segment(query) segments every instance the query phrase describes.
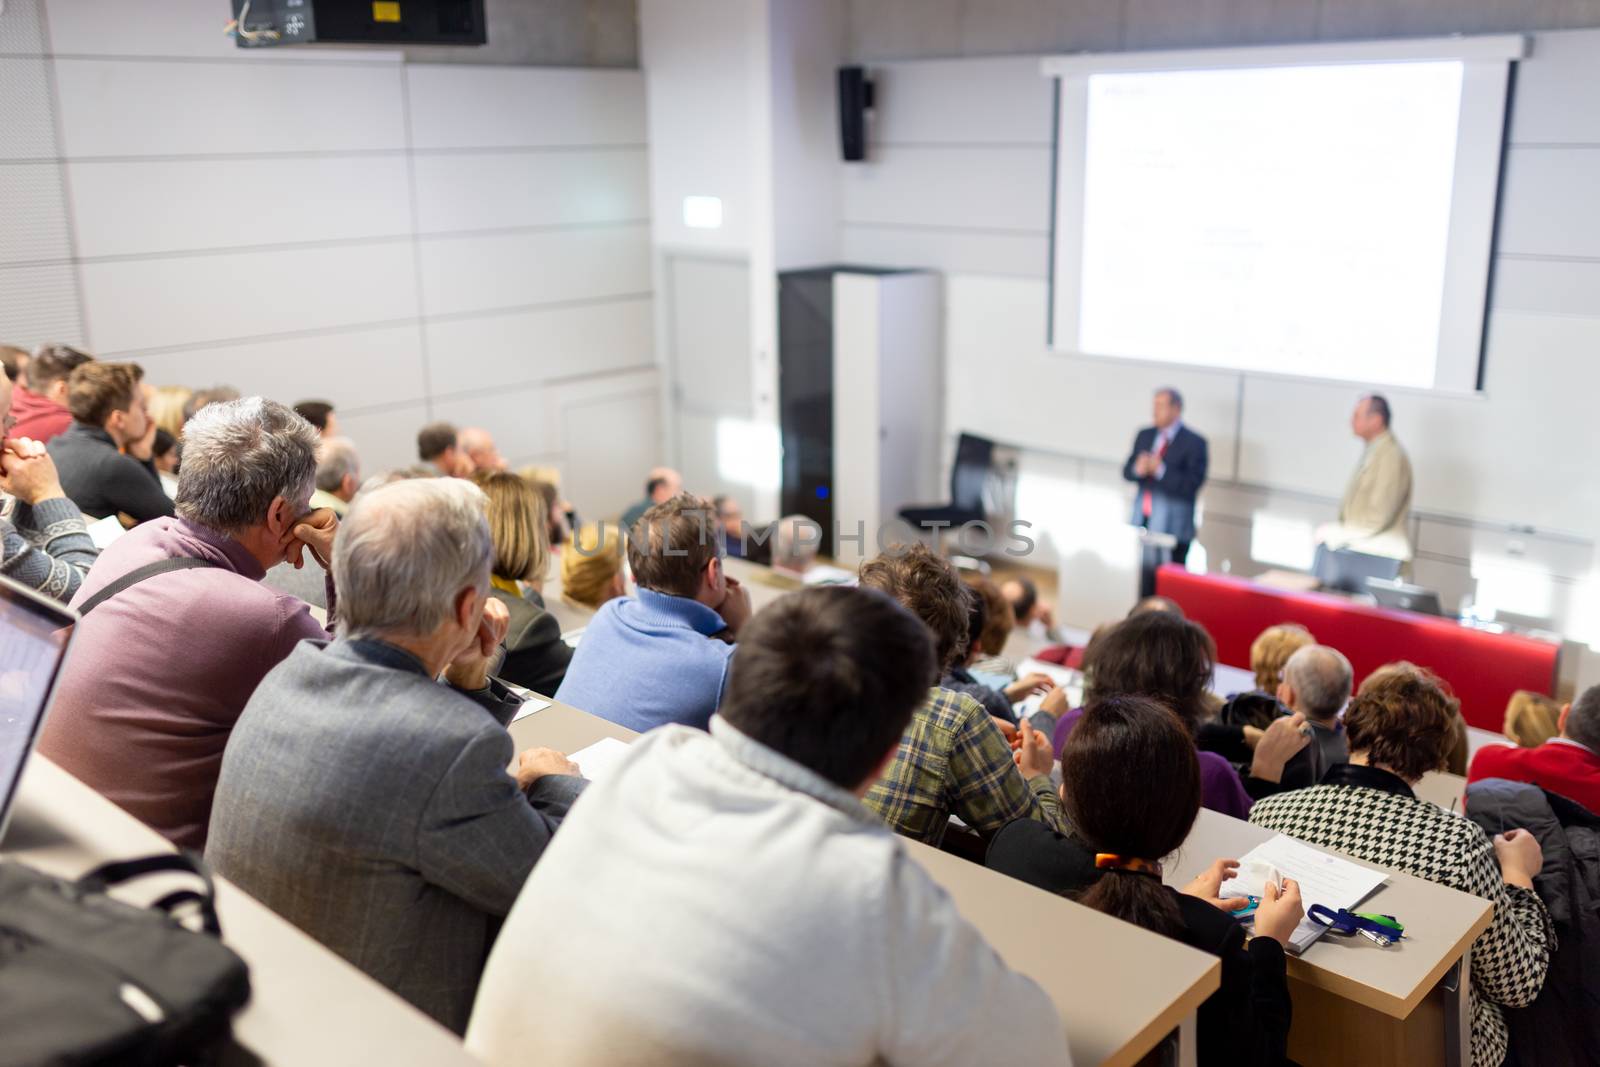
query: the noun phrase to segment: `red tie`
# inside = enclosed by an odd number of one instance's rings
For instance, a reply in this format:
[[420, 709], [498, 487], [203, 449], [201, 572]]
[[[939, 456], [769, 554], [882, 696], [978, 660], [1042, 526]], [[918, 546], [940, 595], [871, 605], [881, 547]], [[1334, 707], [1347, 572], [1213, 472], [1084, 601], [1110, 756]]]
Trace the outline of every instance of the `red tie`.
[[[1151, 518], [1153, 501], [1151, 488], [1146, 487], [1143, 492], [1141, 505], [1142, 515], [1145, 519]], [[1155, 455], [1158, 461], [1162, 460], [1168, 445], [1168, 438], [1158, 436], [1157, 445]]]

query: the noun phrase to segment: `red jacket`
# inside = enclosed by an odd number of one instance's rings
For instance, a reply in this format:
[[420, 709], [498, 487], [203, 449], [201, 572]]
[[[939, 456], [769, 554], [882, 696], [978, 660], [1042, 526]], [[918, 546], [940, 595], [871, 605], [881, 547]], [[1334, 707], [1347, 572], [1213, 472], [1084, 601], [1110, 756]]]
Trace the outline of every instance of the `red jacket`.
[[1578, 744], [1560, 739], [1554, 739], [1534, 748], [1522, 748], [1506, 745], [1488, 745], [1477, 753], [1469, 769], [1469, 782], [1490, 778], [1500, 778], [1533, 784], [1578, 803], [1593, 813], [1600, 814], [1600, 755]]
[[73, 421], [70, 411], [65, 407], [43, 396], [34, 394], [19, 384], [14, 387], [11, 412], [16, 421], [16, 427], [8, 434], [12, 437], [25, 437], [44, 443], [65, 431]]

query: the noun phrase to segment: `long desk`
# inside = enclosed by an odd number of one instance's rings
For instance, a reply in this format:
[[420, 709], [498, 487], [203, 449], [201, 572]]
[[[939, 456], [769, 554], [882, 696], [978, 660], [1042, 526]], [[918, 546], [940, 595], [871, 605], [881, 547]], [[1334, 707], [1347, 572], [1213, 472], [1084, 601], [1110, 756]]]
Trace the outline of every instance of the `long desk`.
[[[1011, 967], [1035, 979], [1053, 999], [1064, 1022], [1074, 1063], [1082, 1067], [1137, 1064], [1170, 1033], [1180, 1032], [1180, 1063], [1194, 1063], [1193, 1019], [1201, 1002], [1220, 986], [1220, 963], [1210, 956], [917, 842], [905, 841], [908, 851], [949, 893], [964, 916], [980, 930]], [[606, 737], [630, 741], [634, 732], [557, 702], [510, 725], [518, 750], [535, 746], [555, 748], [570, 754]]]
[[1328, 594], [1288, 592], [1224, 574], [1195, 574], [1169, 564], [1157, 572], [1157, 591], [1181, 605], [1186, 615], [1204, 626], [1215, 639], [1220, 662], [1247, 663], [1250, 643], [1267, 626], [1288, 622], [1304, 624], [1321, 642], [1337, 648], [1349, 658], [1359, 680], [1383, 664], [1404, 658], [1435, 671], [1455, 690], [1467, 725], [1498, 732], [1510, 697], [1518, 689], [1554, 694], [1558, 677], [1560, 644], [1523, 635], [1480, 630], [1443, 618], [1371, 606]]
[[[1462, 1067], [1470, 1063], [1470, 1012], [1467, 1005], [1469, 948], [1491, 921], [1493, 908], [1489, 901], [1358, 859], [1362, 865], [1388, 871], [1388, 880], [1360, 909], [1395, 915], [1405, 924], [1406, 938], [1395, 947], [1383, 948], [1362, 937], [1340, 938], [1326, 934], [1298, 957], [1290, 957], [1288, 971], [1295, 1008], [1288, 1055], [1307, 1066], [1357, 1063], [1400, 1067], [1442, 1063]], [[1183, 886], [1216, 858], [1237, 858], [1275, 834], [1271, 831], [1203, 808], [1181, 851], [1168, 863], [1164, 877], [1168, 885]]]
[[[237, 1042], [264, 1064], [300, 1067], [310, 1064], [384, 1063], [387, 1067], [443, 1067], [479, 1064], [451, 1033], [372, 980], [226, 880], [216, 878], [217, 908], [226, 943], [250, 965], [251, 1000], [234, 1021]], [[59, 877], [76, 877], [102, 862], [174, 850], [163, 838], [37, 753], [30, 759], [18, 794], [16, 811], [0, 848], [0, 854]]]

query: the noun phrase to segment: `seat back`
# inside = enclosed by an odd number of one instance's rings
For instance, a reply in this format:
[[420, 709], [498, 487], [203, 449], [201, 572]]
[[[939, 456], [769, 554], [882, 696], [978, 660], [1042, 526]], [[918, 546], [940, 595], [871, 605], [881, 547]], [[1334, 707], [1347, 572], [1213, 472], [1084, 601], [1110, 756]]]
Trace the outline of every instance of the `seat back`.
[[951, 474], [951, 503], [955, 508], [981, 512], [985, 510], [983, 496], [985, 483], [992, 463], [994, 443], [987, 439], [963, 433], [959, 435], [957, 451]]

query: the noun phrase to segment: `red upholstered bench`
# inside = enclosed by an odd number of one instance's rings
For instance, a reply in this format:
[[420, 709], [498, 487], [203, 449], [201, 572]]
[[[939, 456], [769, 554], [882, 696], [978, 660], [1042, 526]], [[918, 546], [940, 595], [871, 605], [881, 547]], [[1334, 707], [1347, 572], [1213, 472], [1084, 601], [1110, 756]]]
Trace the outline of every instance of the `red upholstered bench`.
[[1433, 670], [1447, 682], [1461, 702], [1463, 715], [1469, 725], [1500, 733], [1508, 699], [1517, 688], [1553, 694], [1557, 677], [1559, 644], [1519, 635], [1493, 633], [1462, 626], [1452, 620], [1364, 605], [1340, 597], [1317, 593], [1295, 593], [1264, 587], [1244, 579], [1218, 574], [1197, 575], [1170, 564], [1157, 573], [1157, 592], [1179, 603], [1187, 616], [1203, 625], [1217, 642], [1219, 662], [1239, 666], [1248, 665], [1250, 644], [1265, 627], [1290, 621], [1307, 627], [1319, 642], [1337, 648], [1350, 659], [1358, 682], [1375, 668], [1402, 658]]

